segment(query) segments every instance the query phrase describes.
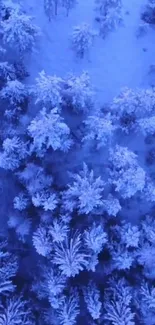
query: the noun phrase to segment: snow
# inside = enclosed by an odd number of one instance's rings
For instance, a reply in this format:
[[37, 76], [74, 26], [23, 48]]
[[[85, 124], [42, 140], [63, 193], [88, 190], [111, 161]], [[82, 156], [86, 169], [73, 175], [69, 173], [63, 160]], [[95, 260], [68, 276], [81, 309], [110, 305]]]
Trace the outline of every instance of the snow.
[[24, 0], [23, 5], [27, 13], [35, 16], [35, 22], [41, 29], [42, 35], [37, 45], [37, 52], [33, 54], [28, 60], [27, 65], [31, 74], [29, 82], [34, 83], [38, 73], [44, 70], [48, 74], [63, 77], [71, 72], [77, 75], [81, 74], [83, 70], [88, 71], [97, 94], [96, 99], [102, 104], [110, 100], [119, 93], [120, 89], [125, 86], [133, 88], [138, 87], [147, 87], [150, 80], [149, 73], [148, 75], [150, 65], [154, 63], [154, 31], [150, 28], [147, 34], [140, 38], [136, 37], [137, 29], [141, 22], [140, 17], [140, 12], [146, 1], [147, 0], [123, 0], [123, 9], [124, 25], [117, 28], [117, 30], [111, 33], [103, 40], [99, 35], [94, 42], [94, 45], [90, 52], [89, 58], [77, 59], [70, 47], [70, 38], [73, 27], [84, 22], [89, 24], [98, 31], [98, 26], [95, 22], [95, 0], [79, 1], [75, 8], [71, 10], [68, 18], [62, 12], [50, 22], [44, 12], [43, 4], [43, 0], [38, 3], [38, 0]]
[[[104, 40], [99, 36], [95, 38], [93, 47], [90, 50], [90, 55], [82, 59], [78, 58], [72, 50], [70, 41], [73, 29], [73, 27], [85, 23], [89, 24], [92, 29], [99, 31], [99, 27], [95, 21], [95, 0], [78, 0], [78, 5], [70, 11], [69, 17], [66, 17], [64, 12], [59, 12], [57, 17], [54, 17], [50, 22], [44, 12], [43, 0], [32, 0], [20, 0], [25, 9], [26, 13], [34, 16], [34, 23], [40, 27], [42, 33], [36, 47], [36, 52], [32, 53], [27, 59], [27, 68], [30, 74], [28, 81], [29, 84], [34, 84], [36, 79], [43, 69], [47, 75], [62, 77], [66, 77], [70, 72], [78, 76], [84, 71], [88, 71], [93, 86], [96, 92], [96, 107], [98, 103], [102, 105], [110, 101], [119, 94], [121, 89], [125, 87], [132, 88], [147, 88], [155, 82], [155, 73], [149, 73], [151, 64], [154, 68], [155, 47], [154, 49], [154, 32], [153, 27], [149, 27], [147, 33], [140, 37], [136, 37], [138, 29], [142, 22], [140, 18], [140, 14], [147, 0], [122, 0], [123, 5], [123, 9], [124, 24], [115, 31], [111, 32]], [[106, 152], [95, 153], [88, 148], [88, 153], [85, 149], [78, 148], [70, 153], [69, 160], [64, 155], [54, 158], [49, 161], [59, 185], [68, 182], [65, 170], [70, 170], [72, 162], [72, 171], [76, 166], [81, 167], [83, 161], [87, 161], [92, 167], [96, 175], [101, 175], [104, 180], [104, 166], [106, 166]], [[140, 165], [144, 170], [148, 170], [145, 160], [145, 154], [146, 150], [144, 141], [141, 137], [133, 135], [129, 137], [125, 135], [117, 140], [120, 145], [129, 147], [129, 149], [137, 153]], [[145, 203], [139, 202], [137, 208], [137, 200], [132, 200], [132, 205], [129, 201], [121, 211], [122, 218], [125, 214], [126, 219], [135, 223], [142, 213], [146, 212], [150, 209]], [[28, 114], [34, 117], [38, 107], [32, 107]]]

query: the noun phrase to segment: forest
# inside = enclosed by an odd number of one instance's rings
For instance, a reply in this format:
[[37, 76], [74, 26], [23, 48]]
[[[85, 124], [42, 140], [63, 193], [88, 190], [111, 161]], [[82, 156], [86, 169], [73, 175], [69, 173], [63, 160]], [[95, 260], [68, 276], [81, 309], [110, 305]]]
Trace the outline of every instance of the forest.
[[[155, 0], [115, 0], [44, 0], [28, 2], [28, 0], [0, 0], [0, 123], [1, 127], [0, 142], [0, 325], [151, 325], [155, 325], [155, 150], [155, 46], [154, 42], [155, 26]], [[88, 16], [88, 21], [82, 19]]]

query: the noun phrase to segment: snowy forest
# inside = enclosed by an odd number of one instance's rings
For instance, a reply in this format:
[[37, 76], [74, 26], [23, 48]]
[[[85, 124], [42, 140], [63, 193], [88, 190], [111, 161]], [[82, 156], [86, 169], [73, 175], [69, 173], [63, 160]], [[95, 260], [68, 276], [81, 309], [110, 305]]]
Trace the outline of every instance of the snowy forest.
[[1, 126], [0, 147], [0, 325], [155, 325], [155, 40], [155, 0], [0, 0], [0, 122]]

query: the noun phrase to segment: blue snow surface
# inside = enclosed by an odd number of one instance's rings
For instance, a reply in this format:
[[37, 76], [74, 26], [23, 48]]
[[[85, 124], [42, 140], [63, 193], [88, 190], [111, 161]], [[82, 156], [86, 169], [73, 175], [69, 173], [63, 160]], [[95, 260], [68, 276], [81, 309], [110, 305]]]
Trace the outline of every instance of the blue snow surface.
[[38, 43], [37, 52], [31, 58], [29, 64], [29, 70], [31, 73], [31, 81], [33, 82], [38, 73], [43, 70], [50, 75], [54, 74], [63, 77], [72, 72], [78, 76], [83, 70], [88, 71], [93, 85], [96, 91], [97, 100], [102, 104], [110, 100], [119, 93], [122, 87], [127, 87], [131, 88], [140, 87], [148, 87], [150, 84], [148, 73], [150, 65], [154, 63], [154, 56], [155, 52], [154, 45], [154, 31], [150, 28], [149, 32], [141, 38], [137, 38], [136, 35], [142, 22], [140, 14], [147, 0], [123, 0], [122, 14], [123, 18], [123, 24], [104, 39], [98, 36], [95, 40], [94, 45], [89, 54], [89, 58], [78, 60], [70, 48], [70, 39], [73, 27], [78, 25], [84, 22], [89, 24], [92, 28], [98, 31], [98, 26], [95, 22], [96, 13], [94, 0], [86, 0], [88, 1], [79, 0], [75, 8], [71, 10], [68, 17], [64, 17], [64, 13], [59, 15], [50, 22], [45, 15], [43, 5], [38, 5], [38, 0], [25, 0], [23, 5], [28, 13], [34, 16], [36, 24], [41, 28], [41, 38]]

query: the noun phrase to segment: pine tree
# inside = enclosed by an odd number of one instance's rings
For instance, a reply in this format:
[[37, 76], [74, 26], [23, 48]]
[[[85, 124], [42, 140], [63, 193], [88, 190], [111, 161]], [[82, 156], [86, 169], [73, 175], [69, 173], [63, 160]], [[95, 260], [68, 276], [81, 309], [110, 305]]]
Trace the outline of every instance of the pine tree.
[[107, 241], [107, 235], [104, 230], [104, 228], [100, 225], [97, 226], [94, 222], [93, 224], [89, 229], [84, 231], [84, 237], [85, 243], [88, 249], [94, 253], [95, 253], [99, 254], [102, 250]]
[[72, 142], [70, 138], [70, 131], [68, 127], [58, 113], [58, 109], [56, 108], [52, 109], [48, 114], [45, 108], [44, 108], [37, 117], [33, 119], [28, 127], [28, 131], [29, 135], [33, 138], [33, 150], [37, 152], [35, 153], [40, 156], [44, 155], [46, 153], [47, 149], [52, 148], [54, 151], [59, 149], [63, 151], [67, 151], [69, 150], [72, 143]]
[[34, 94], [36, 98], [36, 104], [39, 103], [41, 103], [46, 106], [49, 106], [50, 108], [59, 107], [62, 101], [62, 92], [64, 81], [63, 79], [54, 75], [55, 76], [51, 76], [47, 75], [46, 74], [44, 70], [39, 73], [39, 77], [36, 78], [36, 84], [31, 90]]
[[8, 19], [1, 22], [1, 24], [3, 35], [3, 42], [10, 47], [19, 51], [20, 54], [22, 54], [33, 49], [35, 45], [36, 38], [39, 36], [40, 32], [39, 28], [35, 25], [32, 23], [33, 18], [24, 14], [24, 13], [17, 9], [12, 11]]
[[134, 313], [131, 310], [131, 303], [132, 297], [130, 287], [126, 286], [123, 280], [119, 280], [117, 284], [113, 287], [109, 288], [107, 297], [107, 301], [106, 301], [104, 306], [105, 308], [105, 314], [104, 318], [109, 321], [112, 325], [123, 325], [121, 324], [128, 325], [135, 325], [134, 317]]
[[2, 305], [0, 315], [0, 324], [3, 325], [16, 325], [18, 324], [29, 325], [27, 324], [32, 325], [34, 324], [32, 320], [30, 309], [30, 308], [27, 307], [27, 302], [22, 298], [24, 297], [16, 297], [16, 296], [12, 298], [7, 300], [5, 305]]
[[83, 72], [80, 76], [76, 77], [77, 76], [71, 75], [65, 82], [65, 84], [63, 92], [63, 100], [64, 104], [71, 106], [74, 111], [78, 113], [83, 112], [83, 113], [87, 113], [93, 107], [94, 97], [94, 92], [90, 82], [90, 78], [87, 72]]
[[84, 122], [86, 126], [86, 134], [83, 139], [84, 142], [89, 141], [90, 143], [95, 142], [97, 146], [97, 149], [99, 149], [103, 146], [106, 146], [107, 144], [111, 144], [116, 127], [112, 122], [112, 118], [110, 114], [110, 113], [105, 116], [106, 117], [100, 116], [89, 116]]
[[16, 137], [10, 138], [12, 139], [8, 138], [4, 140], [2, 146], [3, 146], [3, 150], [0, 154], [0, 167], [5, 169], [8, 170], [13, 170], [17, 169], [20, 165], [22, 161], [22, 160], [26, 158], [28, 154], [27, 144], [23, 142], [20, 138], [15, 136]]
[[87, 263], [87, 259], [88, 255], [85, 254], [82, 247], [81, 236], [79, 233], [78, 235], [74, 235], [74, 237], [69, 239], [67, 238], [65, 242], [58, 244], [55, 245], [55, 252], [53, 261], [59, 268], [63, 275], [67, 276], [68, 277], [73, 277], [76, 275], [86, 267]]
[[53, 17], [54, 13], [54, 1], [52, 0], [44, 0], [44, 9], [45, 13], [47, 16], [49, 20], [50, 22], [52, 17]]
[[62, 5], [66, 10], [66, 14], [68, 17], [70, 10], [74, 8], [78, 2], [77, 0], [62, 0]]
[[48, 232], [45, 227], [41, 226], [39, 226], [37, 230], [33, 233], [33, 239], [32, 237], [33, 242], [33, 246], [34, 246], [38, 254], [42, 255], [42, 256], [46, 257], [51, 253], [52, 249], [52, 243]]
[[83, 291], [84, 297], [85, 302], [87, 306], [87, 308], [90, 314], [94, 321], [95, 320], [100, 319], [101, 313], [102, 304], [100, 300], [100, 295], [99, 291], [96, 286], [92, 281], [90, 281], [87, 287], [85, 287]]
[[99, 208], [103, 206], [102, 199], [102, 195], [104, 188], [104, 183], [101, 179], [100, 177], [96, 178], [94, 177], [94, 173], [92, 169], [90, 172], [86, 164], [83, 164], [83, 170], [80, 171], [79, 174], [75, 174], [71, 175], [73, 179], [73, 181], [71, 185], [69, 183], [68, 187], [68, 191], [67, 189], [63, 194], [64, 208], [69, 211], [71, 212], [75, 209], [77, 209], [79, 213], [83, 213], [88, 214], [93, 211], [97, 208]]
[[77, 56], [78, 57], [82, 58], [88, 53], [90, 49], [93, 45], [94, 37], [96, 36], [96, 32], [95, 31], [91, 29], [89, 25], [85, 23], [82, 24], [73, 28], [73, 34], [72, 32], [71, 42], [72, 48], [75, 53]]
[[5, 99], [13, 106], [18, 108], [16, 109], [20, 109], [20, 107], [26, 100], [28, 96], [28, 91], [25, 85], [16, 79], [17, 80], [8, 80], [6, 84], [3, 88], [0, 93], [0, 97], [3, 99]]
[[110, 182], [115, 185], [115, 190], [120, 193], [123, 198], [129, 198], [136, 194], [139, 190], [141, 193], [144, 188], [145, 184], [145, 171], [138, 165], [137, 160], [137, 156], [131, 151], [124, 147], [123, 147], [116, 145], [115, 149], [110, 149], [110, 157], [109, 159], [112, 164], [110, 174], [110, 178], [111, 178]]
[[73, 325], [76, 323], [76, 319], [79, 313], [79, 297], [76, 291], [74, 290], [75, 291], [68, 296], [63, 295], [61, 298], [61, 303], [59, 309], [57, 310], [57, 314], [59, 322], [62, 325]]

